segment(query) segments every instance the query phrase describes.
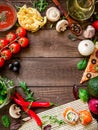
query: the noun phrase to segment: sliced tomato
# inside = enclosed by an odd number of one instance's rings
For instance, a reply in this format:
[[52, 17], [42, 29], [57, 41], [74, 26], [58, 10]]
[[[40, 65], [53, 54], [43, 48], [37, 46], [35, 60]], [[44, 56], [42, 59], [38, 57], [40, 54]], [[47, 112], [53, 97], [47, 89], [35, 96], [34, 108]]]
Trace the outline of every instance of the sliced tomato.
[[20, 37], [22, 37], [26, 36], [26, 29], [25, 29], [22, 27], [18, 27], [16, 30], [16, 34]]
[[8, 45], [8, 41], [6, 39], [2, 38], [0, 38], [0, 49], [7, 45]]
[[9, 60], [12, 56], [12, 54], [10, 50], [8, 49], [3, 49], [5, 50], [1, 51], [1, 57], [5, 59], [3, 60]]
[[4, 58], [0, 57], [0, 67], [3, 67], [5, 62]]
[[18, 41], [18, 42], [21, 46], [22, 47], [27, 47], [29, 43], [29, 42], [28, 38], [24, 37], [21, 37]]
[[9, 48], [11, 51], [11, 52], [15, 54], [19, 52], [21, 48], [20, 44], [15, 42], [13, 43], [9, 46]]
[[9, 32], [6, 36], [7, 41], [9, 41], [10, 42], [15, 40], [16, 38], [16, 34], [12, 32]]

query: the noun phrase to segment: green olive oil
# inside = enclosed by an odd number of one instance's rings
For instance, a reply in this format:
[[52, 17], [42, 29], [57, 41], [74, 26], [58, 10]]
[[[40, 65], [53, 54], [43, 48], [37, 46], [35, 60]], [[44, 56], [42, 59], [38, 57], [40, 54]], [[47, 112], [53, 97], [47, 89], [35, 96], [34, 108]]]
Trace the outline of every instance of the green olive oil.
[[70, 16], [76, 20], [82, 21], [85, 20], [89, 19], [93, 13], [95, 8], [95, 4], [94, 0], [68, 0], [68, 7], [67, 5], [68, 9], [68, 12]]

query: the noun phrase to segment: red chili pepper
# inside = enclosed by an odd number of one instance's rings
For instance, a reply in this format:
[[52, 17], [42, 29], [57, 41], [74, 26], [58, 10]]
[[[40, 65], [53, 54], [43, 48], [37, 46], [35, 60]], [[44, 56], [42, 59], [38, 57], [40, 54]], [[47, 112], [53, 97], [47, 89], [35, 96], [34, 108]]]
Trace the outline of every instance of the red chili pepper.
[[32, 118], [37, 122], [38, 126], [42, 127], [42, 122], [38, 115], [33, 111], [25, 107], [23, 107], [24, 111]]
[[[32, 102], [32, 105], [30, 106], [35, 107], [49, 107], [55, 104], [51, 103], [52, 102]], [[29, 102], [25, 102], [29, 104], [31, 103]]]
[[[25, 100], [22, 98], [22, 96], [17, 93], [16, 96], [19, 98], [19, 99], [16, 98], [15, 97], [13, 97], [14, 101], [19, 105], [21, 105], [23, 109], [32, 118], [37, 122], [38, 126], [42, 127], [42, 122], [38, 115], [34, 111], [30, 110], [29, 106], [24, 106], [25, 103]], [[20, 99], [20, 100], [19, 100]], [[30, 104], [29, 105], [30, 105]]]
[[[54, 105], [53, 103], [49, 102], [28, 102], [24, 100], [20, 94], [16, 92], [14, 97], [13, 98], [16, 103], [21, 106], [22, 106], [23, 110], [31, 117], [34, 118], [38, 125], [39, 126], [40, 126], [41, 128], [42, 124], [41, 120], [36, 113], [33, 113], [35, 112], [29, 109], [32, 107], [48, 107]], [[16, 97], [15, 98], [15, 96], [16, 96]]]
[[[35, 107], [49, 107], [53, 105], [55, 105], [51, 102], [31, 102], [25, 101], [22, 97], [22, 96], [17, 93], [15, 94], [20, 100], [18, 102], [18, 99], [16, 99], [18, 104], [21, 105], [21, 102], [23, 106], [28, 107], [28, 106]], [[14, 99], [15, 101], [15, 96]]]

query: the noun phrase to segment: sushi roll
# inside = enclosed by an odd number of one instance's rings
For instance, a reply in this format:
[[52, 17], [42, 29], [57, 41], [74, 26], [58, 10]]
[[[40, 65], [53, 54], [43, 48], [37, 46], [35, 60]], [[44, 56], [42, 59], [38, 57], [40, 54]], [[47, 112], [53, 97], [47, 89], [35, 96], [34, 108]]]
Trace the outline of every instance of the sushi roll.
[[77, 112], [71, 107], [67, 107], [69, 108], [66, 108], [63, 114], [65, 121], [73, 125], [74, 125], [78, 122], [79, 118], [79, 116]]
[[80, 121], [82, 125], [87, 125], [92, 122], [92, 118], [91, 113], [87, 110], [81, 110], [79, 113], [79, 115]]

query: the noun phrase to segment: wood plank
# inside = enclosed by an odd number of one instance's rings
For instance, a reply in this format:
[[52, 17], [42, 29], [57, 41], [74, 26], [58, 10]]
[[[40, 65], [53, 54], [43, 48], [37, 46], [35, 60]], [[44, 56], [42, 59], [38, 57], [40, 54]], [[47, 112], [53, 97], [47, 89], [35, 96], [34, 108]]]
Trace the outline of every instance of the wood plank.
[[6, 76], [14, 80], [16, 84], [18, 83], [18, 79], [25, 81], [29, 86], [63, 86], [68, 85], [79, 84], [80, 80], [82, 76], [82, 71], [77, 70], [76, 63], [81, 59], [79, 58], [20, 58], [21, 67], [20, 72], [19, 74], [16, 74], [11, 71], [8, 69], [8, 65], [6, 64], [3, 69], [2, 68], [1, 74]]
[[[61, 86], [55, 87], [57, 86], [51, 86], [53, 87], [49, 86], [48, 87], [46, 86], [30, 86], [32, 87], [28, 86], [33, 93], [34, 91], [34, 96], [35, 98], [39, 98], [39, 101], [48, 101], [53, 102], [58, 105], [61, 105], [69, 102], [73, 100], [75, 100], [73, 95], [72, 92], [73, 87], [71, 86]], [[23, 93], [22, 89], [19, 87], [17, 87], [17, 91], [19, 91], [22, 95], [24, 98], [25, 96]]]

